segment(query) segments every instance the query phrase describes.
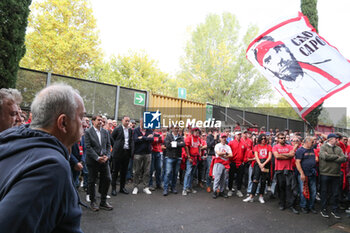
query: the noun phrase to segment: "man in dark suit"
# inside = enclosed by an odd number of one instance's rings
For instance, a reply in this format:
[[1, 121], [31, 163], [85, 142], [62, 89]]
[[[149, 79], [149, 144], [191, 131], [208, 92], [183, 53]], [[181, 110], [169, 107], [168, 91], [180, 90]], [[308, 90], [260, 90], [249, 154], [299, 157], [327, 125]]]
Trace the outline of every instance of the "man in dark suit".
[[113, 168], [112, 175], [112, 195], [115, 196], [117, 195], [116, 188], [116, 183], [118, 176], [119, 171], [120, 173], [120, 193], [129, 194], [129, 192], [125, 189], [126, 175], [130, 158], [132, 153], [133, 147], [133, 143], [132, 130], [133, 129], [129, 128], [130, 119], [127, 115], [122, 118], [122, 124], [113, 130], [112, 135], [112, 141], [115, 143], [113, 144], [112, 157]]
[[[91, 209], [98, 212], [99, 208], [107, 210], [112, 210], [113, 208], [106, 200], [109, 187], [111, 181], [111, 177], [109, 165], [108, 161], [110, 158], [110, 150], [111, 146], [109, 133], [104, 129], [102, 127], [102, 115], [96, 115], [92, 117], [92, 127], [86, 131], [85, 136], [85, 145], [87, 150], [86, 155], [86, 162], [88, 170], [89, 176], [88, 186], [91, 203]], [[99, 190], [101, 193], [101, 199], [100, 206], [96, 205], [95, 190], [95, 185], [98, 174], [100, 172], [99, 180], [100, 178], [100, 184]]]

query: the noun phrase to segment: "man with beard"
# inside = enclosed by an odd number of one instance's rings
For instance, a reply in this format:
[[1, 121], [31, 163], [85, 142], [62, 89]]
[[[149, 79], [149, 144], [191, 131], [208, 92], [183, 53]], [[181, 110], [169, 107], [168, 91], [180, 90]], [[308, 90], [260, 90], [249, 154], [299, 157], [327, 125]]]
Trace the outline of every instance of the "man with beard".
[[266, 36], [260, 39], [259, 44], [254, 50], [255, 58], [259, 64], [279, 79], [273, 81], [278, 83], [274, 86], [280, 86], [283, 91], [290, 97], [297, 106], [305, 107], [309, 105], [309, 102], [306, 98], [294, 95], [298, 88], [308, 87], [312, 87], [315, 92], [326, 94], [342, 83], [340, 81], [316, 66], [331, 61], [331, 59], [317, 62], [311, 64], [298, 61], [286, 45], [280, 41], [276, 41], [270, 36]]
[[295, 143], [294, 147], [285, 143], [286, 136], [282, 133], [277, 134], [278, 142], [273, 148], [272, 151], [275, 158], [275, 171], [279, 193], [280, 204], [280, 210], [284, 210], [286, 208], [290, 208], [291, 211], [296, 214], [300, 214], [295, 208], [295, 197], [293, 193], [293, 188], [296, 184], [294, 179], [293, 168], [293, 159], [296, 151], [299, 145], [300, 144]]

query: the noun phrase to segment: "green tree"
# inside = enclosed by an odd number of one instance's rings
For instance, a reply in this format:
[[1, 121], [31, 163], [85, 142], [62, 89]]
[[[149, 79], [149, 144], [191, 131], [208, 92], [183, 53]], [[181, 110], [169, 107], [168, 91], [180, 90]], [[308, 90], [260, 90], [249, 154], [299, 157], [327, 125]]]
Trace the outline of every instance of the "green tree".
[[21, 62], [21, 66], [33, 69], [78, 77], [83, 77], [91, 66], [101, 61], [102, 57], [102, 53], [99, 47], [100, 42], [98, 36], [98, 32], [96, 29], [96, 21], [92, 13], [92, 9], [88, 0], [46, 0], [34, 3], [32, 7], [32, 12], [29, 17], [29, 32], [26, 37], [27, 52]]
[[239, 33], [240, 29], [239, 22], [233, 14], [229, 13], [224, 13], [221, 15], [211, 14], [207, 16], [204, 23], [199, 24], [191, 34], [191, 38], [187, 43], [185, 50], [185, 55], [181, 60], [181, 65], [182, 69], [178, 76], [179, 82], [183, 87], [187, 88], [188, 98], [197, 101], [233, 106], [255, 106], [259, 99], [266, 98], [271, 92], [268, 82], [257, 72], [245, 57], [246, 49], [251, 41], [257, 34], [258, 28], [254, 26], [250, 26], [244, 35], [240, 37]]
[[334, 124], [333, 119], [332, 121], [331, 116], [328, 110], [327, 112], [327, 109], [323, 109], [320, 113], [320, 114], [317, 119], [318, 119], [318, 123], [322, 125], [333, 126]]
[[7, 88], [11, 87], [14, 88], [16, 84], [17, 73], [19, 67], [19, 63], [21, 59], [24, 55], [26, 50], [24, 42], [25, 34], [27, 26], [27, 20], [29, 13], [29, 7], [31, 3], [31, 0], [2, 0], [0, 3], [0, 88]]
[[301, 0], [301, 10], [304, 15], [308, 17], [310, 23], [316, 30], [318, 33], [318, 17], [317, 4], [317, 0]]
[[[304, 15], [308, 17], [310, 23], [318, 32], [318, 19], [317, 4], [317, 0], [301, 0], [301, 10]], [[324, 104], [320, 104], [305, 117], [306, 121], [309, 123], [308, 126], [308, 130], [310, 133], [310, 130], [315, 128], [316, 127], [318, 123], [318, 119], [322, 111], [323, 105]]]
[[117, 56], [119, 57], [112, 56], [108, 62], [93, 67], [87, 75], [88, 79], [131, 88], [148, 90], [159, 94], [168, 95], [172, 86], [174, 86], [174, 81], [168, 77], [170, 76], [160, 70], [155, 60], [151, 59], [145, 52], [129, 52], [129, 54], [125, 56]]

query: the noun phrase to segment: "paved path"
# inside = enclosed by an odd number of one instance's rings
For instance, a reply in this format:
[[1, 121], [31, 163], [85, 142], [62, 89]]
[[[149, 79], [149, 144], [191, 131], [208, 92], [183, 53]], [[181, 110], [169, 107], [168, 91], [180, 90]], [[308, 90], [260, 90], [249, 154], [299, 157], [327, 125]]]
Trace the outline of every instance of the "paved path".
[[[234, 196], [227, 199], [220, 197], [215, 200], [207, 193], [202, 189], [197, 193], [186, 196], [170, 194], [166, 197], [162, 197], [162, 190], [156, 190], [151, 195], [147, 195], [141, 192], [137, 195], [128, 195], [117, 193], [119, 195], [108, 200], [114, 207], [114, 211], [104, 211], [94, 212], [83, 207], [82, 228], [85, 233], [129, 232], [132, 233], [157, 233], [188, 232], [193, 233], [202, 232], [214, 233], [237, 232], [268, 232], [272, 233], [289, 232], [350, 232], [350, 219], [344, 212], [340, 221], [333, 218], [327, 219], [322, 218], [320, 214], [305, 214], [295, 215], [288, 210], [280, 211], [278, 208], [278, 201], [274, 199], [270, 200], [267, 199], [265, 204], [260, 204], [257, 200], [253, 203], [243, 203], [241, 198]], [[126, 186], [131, 192], [131, 185]], [[81, 196], [85, 198], [83, 192], [80, 192]]]

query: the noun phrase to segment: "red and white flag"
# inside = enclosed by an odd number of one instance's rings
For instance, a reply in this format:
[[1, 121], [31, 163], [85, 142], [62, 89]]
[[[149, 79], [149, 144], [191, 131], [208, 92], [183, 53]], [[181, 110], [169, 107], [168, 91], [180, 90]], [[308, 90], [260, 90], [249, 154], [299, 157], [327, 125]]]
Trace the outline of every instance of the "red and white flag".
[[298, 17], [287, 20], [271, 28], [259, 36], [251, 42], [246, 52], [247, 58], [269, 81], [273, 86], [292, 106], [303, 119], [309, 113], [326, 99], [350, 85], [350, 62], [342, 56], [336, 48], [331, 45], [323, 38], [317, 34], [315, 29], [310, 24], [306, 16], [299, 12]]

